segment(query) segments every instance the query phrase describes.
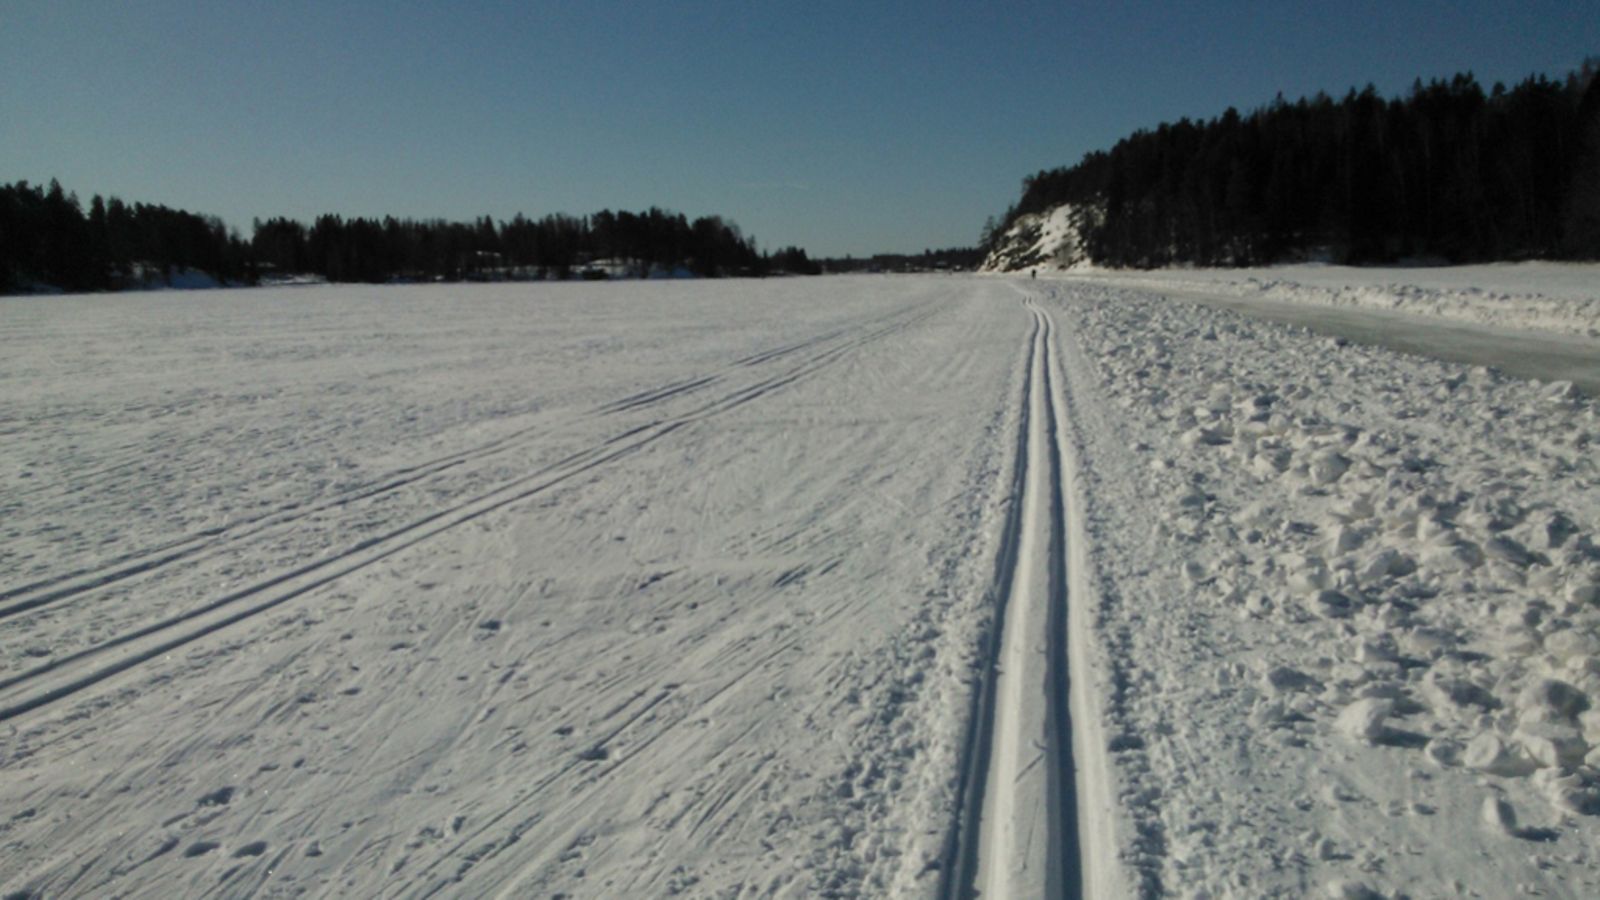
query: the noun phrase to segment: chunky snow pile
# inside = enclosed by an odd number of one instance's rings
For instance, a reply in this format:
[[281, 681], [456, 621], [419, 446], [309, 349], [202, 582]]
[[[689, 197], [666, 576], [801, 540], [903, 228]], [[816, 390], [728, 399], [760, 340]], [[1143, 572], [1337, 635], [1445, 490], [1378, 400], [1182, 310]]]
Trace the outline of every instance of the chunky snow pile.
[[1441, 267], [1353, 267], [1318, 265], [1295, 265], [1254, 269], [1178, 269], [1143, 271], [1100, 271], [1088, 276], [1108, 283], [1179, 292], [1208, 293], [1231, 297], [1359, 309], [1383, 310], [1507, 328], [1549, 331], [1600, 338], [1600, 264], [1547, 262]]
[[998, 240], [980, 269], [984, 272], [1012, 272], [1035, 268], [1068, 269], [1084, 266], [1090, 263], [1081, 238], [1089, 226], [1093, 212], [1085, 207], [1063, 204], [1044, 213], [1033, 213], [1020, 216]]
[[1600, 880], [1600, 548], [1600, 414], [1565, 384], [1537, 384], [1378, 351], [1141, 293], [1075, 286], [1056, 299], [1076, 394], [1100, 393], [1104, 405], [1076, 410], [1102, 595], [1096, 600], [1114, 686], [1107, 721], [1127, 808], [1126, 851], [1149, 888], [1213, 896], [1507, 895], [1536, 884], [1558, 895], [1596, 895]]

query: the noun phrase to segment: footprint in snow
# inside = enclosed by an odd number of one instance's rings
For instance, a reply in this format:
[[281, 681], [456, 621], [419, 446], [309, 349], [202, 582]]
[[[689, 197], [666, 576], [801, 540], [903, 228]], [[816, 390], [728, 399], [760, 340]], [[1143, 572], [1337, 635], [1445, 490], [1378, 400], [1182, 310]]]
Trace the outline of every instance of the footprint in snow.
[[223, 786], [204, 795], [197, 801], [197, 805], [202, 807], [221, 806], [229, 804], [237, 789], [232, 786]]

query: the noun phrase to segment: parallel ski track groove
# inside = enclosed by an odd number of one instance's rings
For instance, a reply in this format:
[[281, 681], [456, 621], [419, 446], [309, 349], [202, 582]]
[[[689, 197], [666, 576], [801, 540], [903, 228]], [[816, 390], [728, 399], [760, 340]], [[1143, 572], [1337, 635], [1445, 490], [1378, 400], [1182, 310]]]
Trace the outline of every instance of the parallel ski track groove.
[[1028, 463], [1028, 445], [1034, 364], [1041, 322], [1035, 315], [1025, 359], [1016, 444], [1007, 510], [988, 598], [994, 609], [982, 661], [980, 684], [970, 704], [963, 765], [958, 784], [960, 801], [958, 818], [946, 844], [939, 895], [954, 900], [970, 896], [978, 868], [981, 823], [992, 744], [997, 683], [995, 673], [1001, 654], [1001, 644], [1016, 568], [1023, 518], [1023, 499]]
[[[397, 469], [309, 506], [299, 502], [151, 547], [118, 556], [106, 562], [0, 591], [0, 601], [15, 600], [0, 607], [0, 621], [37, 611], [185, 559], [204, 559], [210, 551], [222, 550], [270, 529], [288, 526], [315, 515], [389, 493], [457, 467], [515, 449], [530, 435], [547, 432], [563, 423], [544, 423], [522, 428], [479, 445]], [[714, 374], [677, 381], [605, 404], [585, 416], [611, 415], [652, 405], [720, 383], [732, 371], [776, 360], [836, 340], [849, 332], [839, 329], [733, 361]], [[901, 321], [907, 311], [903, 308], [875, 321], [890, 330], [898, 330], [920, 321], [920, 316]], [[880, 329], [870, 333], [868, 340], [878, 337]]]
[[[685, 426], [721, 414], [816, 373], [851, 352], [931, 318], [938, 310], [918, 309], [914, 315], [885, 317], [894, 321], [817, 354], [786, 371], [742, 387], [680, 415], [632, 428], [557, 462], [485, 492], [358, 543], [338, 553], [253, 584], [196, 607], [146, 625], [0, 681], [0, 722], [8, 721], [81, 692], [109, 678], [228, 627], [251, 618], [453, 528], [547, 490], [592, 469], [631, 454]], [[122, 649], [120, 657], [96, 666], [103, 657]], [[244, 606], [238, 605], [254, 598], [257, 602]]]
[[1051, 480], [1050, 491], [1052, 530], [1048, 623], [1050, 698], [1054, 757], [1049, 771], [1051, 832], [1063, 865], [1052, 866], [1049, 873], [1060, 881], [1046, 886], [1046, 896], [1073, 900], [1084, 897], [1084, 860], [1079, 832], [1080, 822], [1072, 708], [1072, 688], [1068, 655], [1070, 616], [1069, 575], [1069, 529], [1065, 496], [1066, 472], [1062, 446], [1065, 410], [1060, 409], [1055, 380], [1058, 366], [1054, 321], [1041, 309], [1046, 350], [1044, 373]]
[[[1084, 896], [1085, 881], [1080, 840], [1069, 665], [1069, 532], [1064, 485], [1068, 477], [1061, 447], [1066, 421], [1056, 390], [1057, 351], [1052, 318], [1029, 297], [1023, 304], [1034, 319], [1024, 363], [1026, 375], [1021, 393], [1016, 455], [1011, 478], [1009, 507], [1003, 527], [991, 591], [994, 613], [987, 637], [981, 680], [971, 702], [963, 765], [958, 781], [958, 816], [946, 844], [938, 894], [949, 899], [982, 896], [978, 878], [983, 869], [984, 827], [1001, 827], [984, 821], [999, 734], [998, 683], [1008, 618], [1024, 611], [1011, 608], [1024, 600], [1016, 595], [1024, 566], [1041, 562], [1021, 558], [1022, 537], [1026, 529], [1047, 529], [1048, 542], [1043, 564], [1047, 565], [1045, 693], [1037, 701], [1047, 704], [1045, 754], [1050, 859], [1041, 885], [1012, 886], [1028, 895], [1075, 900]], [[1029, 519], [1024, 498], [1031, 480], [1047, 477], [1048, 502], [1045, 523]], [[1037, 429], [1044, 431], [1045, 459], [1032, 459], [1029, 444]], [[1032, 414], [1036, 393], [1044, 395], [1042, 422]]]

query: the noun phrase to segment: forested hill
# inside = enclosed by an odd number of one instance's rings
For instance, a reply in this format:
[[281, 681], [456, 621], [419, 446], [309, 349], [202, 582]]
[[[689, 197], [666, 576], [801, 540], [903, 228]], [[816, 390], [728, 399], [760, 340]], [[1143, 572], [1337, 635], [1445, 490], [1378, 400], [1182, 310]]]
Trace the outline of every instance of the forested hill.
[[1091, 153], [1075, 166], [1041, 172], [1025, 180], [1021, 199], [1000, 222], [986, 225], [984, 242], [991, 250], [1022, 215], [1043, 213], [1066, 204], [1082, 211], [1081, 249], [1097, 264], [1140, 268], [1170, 264], [1241, 265], [1311, 257], [1351, 263], [1373, 263], [1415, 258], [1460, 262], [1531, 258], [1600, 258], [1600, 59], [1559, 81], [1541, 75], [1486, 91], [1470, 73], [1413, 86], [1406, 96], [1385, 99], [1371, 86], [1337, 100], [1322, 94], [1292, 102], [1280, 98], [1245, 116], [1232, 109], [1209, 121], [1181, 121], [1134, 133], [1108, 151]]
[[816, 274], [820, 268], [794, 246], [766, 254], [732, 222], [713, 215], [694, 219], [655, 208], [642, 213], [602, 211], [589, 216], [550, 215], [536, 220], [519, 215], [498, 223], [486, 216], [473, 222], [320, 216], [309, 225], [283, 218], [255, 222], [249, 241], [226, 227], [219, 219], [156, 205], [93, 197], [86, 211], [77, 197], [53, 181], [44, 189], [24, 182], [0, 186], [0, 293], [46, 289], [93, 291], [169, 283], [175, 275], [201, 272], [217, 283], [253, 283], [266, 278], [313, 276], [335, 281], [365, 282], [678, 275], [762, 275], [776, 273]]

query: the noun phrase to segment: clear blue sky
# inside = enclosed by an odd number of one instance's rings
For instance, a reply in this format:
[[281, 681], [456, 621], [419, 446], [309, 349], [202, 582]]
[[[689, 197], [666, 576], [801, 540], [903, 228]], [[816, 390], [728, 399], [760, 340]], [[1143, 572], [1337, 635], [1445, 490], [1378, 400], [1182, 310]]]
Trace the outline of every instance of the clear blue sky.
[[1600, 1], [1087, 3], [1071, 2], [796, 2], [424, 2], [80, 0], [0, 0], [0, 181], [59, 179], [85, 200], [95, 192], [218, 214], [248, 235], [252, 217], [321, 213], [458, 218], [659, 207], [729, 216], [768, 248], [796, 243], [821, 256], [972, 244], [984, 220], [1016, 200], [1023, 175], [1072, 162], [1137, 128], [1186, 115], [1199, 118], [1322, 90], [1335, 94], [1370, 81], [1386, 94], [1403, 91], [1412, 81], [1472, 69], [1486, 85], [1535, 73], [1563, 74], [1600, 49]]

